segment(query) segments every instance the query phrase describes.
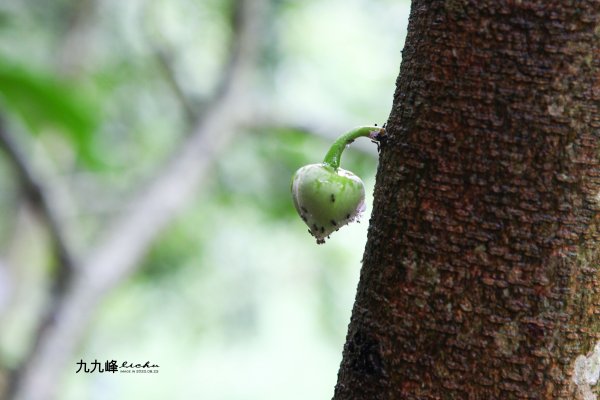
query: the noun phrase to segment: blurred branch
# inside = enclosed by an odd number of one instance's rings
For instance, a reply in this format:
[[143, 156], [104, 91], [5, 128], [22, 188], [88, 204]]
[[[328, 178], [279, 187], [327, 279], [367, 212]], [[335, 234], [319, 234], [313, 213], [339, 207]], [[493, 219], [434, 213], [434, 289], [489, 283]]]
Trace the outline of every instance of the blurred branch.
[[56, 397], [61, 376], [79, 345], [98, 305], [108, 291], [135, 271], [147, 249], [158, 234], [188, 202], [206, 177], [211, 166], [234, 136], [235, 132], [252, 118], [254, 103], [251, 94], [250, 79], [255, 70], [261, 48], [263, 19], [266, 13], [267, 0], [238, 0], [236, 4], [236, 21], [229, 62], [219, 88], [202, 117], [197, 120], [192, 134], [182, 144], [156, 178], [131, 201], [122, 216], [109, 226], [99, 242], [83, 261], [82, 268], [59, 298], [50, 314], [54, 315], [49, 326], [38, 330], [35, 344], [19, 369], [11, 391], [11, 398], [25, 400], [48, 400]]
[[65, 14], [64, 26], [66, 27], [61, 47], [57, 53], [56, 61], [59, 73], [66, 76], [75, 77], [81, 73], [89, 59], [87, 56], [91, 51], [91, 43], [90, 36], [92, 23], [95, 10], [97, 5], [95, 0], [77, 0], [69, 13]]
[[6, 154], [8, 159], [15, 169], [19, 180], [27, 199], [36, 209], [42, 218], [48, 229], [53, 246], [55, 249], [58, 260], [58, 267], [53, 289], [55, 295], [64, 290], [76, 267], [76, 261], [74, 256], [68, 243], [61, 224], [57, 215], [56, 209], [50, 200], [46, 190], [34, 171], [28, 160], [17, 143], [7, 130], [4, 121], [0, 120], [0, 146]]
[[[277, 107], [265, 106], [269, 103], [267, 99], [261, 99], [260, 104], [264, 104], [262, 108], [256, 110], [251, 122], [251, 128], [270, 129], [291, 129], [304, 132], [311, 135], [325, 139], [328, 141], [333, 141], [339, 137], [342, 133], [352, 128], [348, 126], [343, 127], [336, 124], [295, 119], [292, 117], [281, 116], [281, 112], [273, 110]], [[155, 53], [169, 87], [185, 112], [188, 119], [193, 120], [196, 113], [193, 108], [193, 102], [185, 93], [178, 80], [172, 65], [166, 51], [155, 45]], [[377, 148], [364, 139], [353, 144], [353, 149], [377, 158], [378, 153]]]
[[198, 112], [194, 108], [190, 100], [181, 86], [177, 78], [176, 74], [170, 61], [170, 58], [166, 51], [162, 48], [157, 46], [153, 46], [157, 61], [168, 85], [171, 90], [183, 109], [187, 119], [191, 122], [196, 121]]
[[[264, 16], [267, 0], [239, 0], [236, 11], [242, 15], [235, 28], [231, 52], [226, 70], [230, 71], [221, 78], [221, 88], [209, 103], [204, 114], [198, 118], [192, 133], [182, 144], [156, 178], [132, 200], [126, 208], [127, 212], [113, 224], [103, 236], [105, 238], [92, 254], [87, 258], [88, 262], [84, 268], [85, 272], [93, 275], [96, 287], [102, 286], [102, 281], [108, 289], [133, 270], [147, 247], [160, 231], [185, 205], [191, 198], [204, 179], [211, 166], [234, 136], [235, 132], [248, 123], [255, 114], [251, 93], [250, 76], [254, 71], [260, 53], [262, 35], [261, 22]], [[120, 260], [101, 260], [108, 254], [119, 255]]]
[[11, 277], [10, 269], [11, 269], [5, 259], [0, 258], [0, 321], [4, 320], [3, 319], [3, 314], [5, 309], [10, 301], [12, 295], [13, 289], [12, 275]]
[[[176, 67], [173, 61], [172, 50], [165, 41], [158, 33], [160, 29], [153, 25], [148, 25], [154, 21], [153, 4], [149, 2], [144, 9], [144, 19], [146, 23], [142, 24], [141, 28], [144, 34], [146, 42], [152, 52], [164, 79], [170, 90], [181, 107], [188, 122], [192, 124], [197, 120], [200, 113], [194, 105], [194, 103], [186, 93], [186, 91], [179, 81], [176, 71]], [[224, 74], [222, 80], [226, 79]]]

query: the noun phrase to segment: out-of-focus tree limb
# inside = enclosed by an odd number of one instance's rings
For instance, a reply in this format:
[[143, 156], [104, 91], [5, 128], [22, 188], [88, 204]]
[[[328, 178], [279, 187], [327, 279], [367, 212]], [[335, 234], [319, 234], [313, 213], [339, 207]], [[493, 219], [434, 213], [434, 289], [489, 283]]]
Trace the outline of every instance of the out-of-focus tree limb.
[[56, 299], [50, 312], [53, 317], [51, 323], [38, 329], [35, 345], [19, 370], [10, 392], [10, 399], [31, 400], [49, 400], [55, 398], [64, 372], [78, 347], [98, 305], [108, 291], [136, 270], [141, 258], [158, 234], [188, 202], [206, 177], [213, 163], [220, 155], [235, 133], [253, 118], [253, 107], [256, 102], [252, 99], [250, 82], [255, 69], [261, 45], [263, 20], [268, 2], [264, 0], [239, 0], [237, 4], [237, 15], [230, 59], [220, 86], [213, 99], [195, 125], [193, 132], [176, 151], [170, 161], [152, 182], [132, 199], [122, 215], [109, 226], [98, 243], [82, 261], [82, 266], [61, 296]]
[[90, 36], [93, 29], [91, 25], [97, 5], [96, 0], [76, 0], [70, 12], [65, 17], [66, 32], [61, 47], [57, 53], [56, 59], [58, 72], [65, 76], [72, 77], [76, 77], [81, 74], [90, 53]]
[[[299, 119], [295, 117], [283, 115], [279, 110], [273, 111], [274, 107], [270, 105], [271, 99], [267, 96], [263, 95], [257, 103], [264, 105], [260, 108], [255, 110], [252, 120], [248, 122], [248, 127], [254, 129], [290, 129], [303, 132], [330, 141], [334, 141], [342, 134], [352, 128], [351, 126], [344, 126], [326, 121], [309, 121], [306, 119]], [[157, 60], [160, 66], [167, 84], [189, 119], [194, 121], [196, 112], [193, 106], [193, 102], [185, 92], [174, 71], [166, 51], [157, 46], [154, 46]], [[360, 140], [353, 144], [353, 149], [357, 150], [365, 154], [376, 157], [378, 153], [377, 148], [371, 144], [366, 140]]]
[[[174, 52], [161, 36], [156, 33], [160, 31], [152, 22], [146, 22], [141, 28], [146, 40], [146, 42], [156, 61], [156, 63], [165, 82], [174, 98], [179, 104], [188, 123], [193, 124], [203, 112], [199, 108], [187, 93], [185, 88], [178, 78], [176, 71], [176, 66], [173, 59]], [[154, 21], [153, 17], [154, 13], [152, 3], [148, 3], [143, 13], [146, 21]], [[233, 62], [233, 57], [230, 57], [229, 63]], [[223, 81], [226, 77], [224, 73], [222, 79]]]
[[55, 295], [59, 292], [63, 291], [74, 272], [77, 262], [69, 244], [61, 223], [56, 212], [56, 208], [52, 203], [45, 187], [40, 178], [36, 174], [33, 169], [16, 140], [9, 133], [4, 122], [0, 118], [0, 146], [5, 153], [16, 172], [19, 180], [27, 199], [35, 208], [39, 213], [47, 227], [57, 256], [58, 267], [56, 277], [54, 281], [54, 291]]
[[5, 259], [0, 258], [0, 322], [2, 319], [4, 310], [10, 301], [12, 289], [12, 278], [9, 273], [10, 268]]
[[166, 82], [183, 110], [187, 120], [192, 122], [197, 119], [197, 112], [179, 82], [171, 64], [169, 55], [167, 51], [161, 47], [155, 46], [154, 51], [158, 64], [162, 72]]

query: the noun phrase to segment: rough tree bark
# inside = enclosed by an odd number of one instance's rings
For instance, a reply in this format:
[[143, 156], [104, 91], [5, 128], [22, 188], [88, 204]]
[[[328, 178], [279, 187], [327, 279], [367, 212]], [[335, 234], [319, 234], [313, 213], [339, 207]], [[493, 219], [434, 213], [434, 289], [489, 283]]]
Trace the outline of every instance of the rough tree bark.
[[596, 0], [569, 1], [563, 0], [414, 0], [394, 104], [388, 124], [389, 138], [382, 150], [375, 192], [375, 202], [357, 295], [334, 399], [596, 399], [599, 393], [600, 353], [600, 52], [600, 3]]

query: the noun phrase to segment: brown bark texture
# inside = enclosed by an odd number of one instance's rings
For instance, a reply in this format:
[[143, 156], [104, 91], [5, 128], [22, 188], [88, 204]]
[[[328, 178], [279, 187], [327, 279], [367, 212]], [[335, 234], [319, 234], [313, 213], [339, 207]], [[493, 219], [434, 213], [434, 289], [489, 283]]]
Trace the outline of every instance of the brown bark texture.
[[600, 1], [536, 0], [414, 0], [392, 112], [388, 124], [388, 139], [382, 146], [373, 210], [358, 291], [333, 399], [572, 399], [596, 400], [600, 392], [600, 112]]

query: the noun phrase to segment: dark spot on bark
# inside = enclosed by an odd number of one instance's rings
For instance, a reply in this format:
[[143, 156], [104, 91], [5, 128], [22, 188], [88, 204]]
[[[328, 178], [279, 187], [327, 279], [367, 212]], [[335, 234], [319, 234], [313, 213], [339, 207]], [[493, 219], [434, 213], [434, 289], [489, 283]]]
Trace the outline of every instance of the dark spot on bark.
[[301, 207], [301, 211], [305, 213], [309, 212], [308, 211], [305, 207]]
[[386, 375], [385, 374], [379, 343], [375, 338], [360, 328], [353, 336], [349, 342], [346, 350], [348, 351], [347, 359], [350, 360], [350, 368], [360, 374], [380, 377]]
[[347, 214], [346, 217], [346, 219], [350, 219], [350, 214]]
[[393, 272], [392, 274], [396, 276], [399, 281], [403, 282], [406, 281], [407, 275], [407, 269], [403, 262], [397, 262], [394, 268], [392, 268]]
[[530, 323], [526, 325], [527, 329], [527, 333], [529, 337], [535, 340], [539, 340], [545, 337], [546, 334], [544, 329], [543, 326], [538, 325], [536, 324]]
[[331, 224], [334, 226], [337, 226], [337, 224], [335, 220], [331, 220]]
[[323, 233], [324, 233], [325, 229], [323, 226], [320, 228], [320, 232]]
[[331, 194], [331, 202], [335, 202], [335, 195], [333, 194]]

